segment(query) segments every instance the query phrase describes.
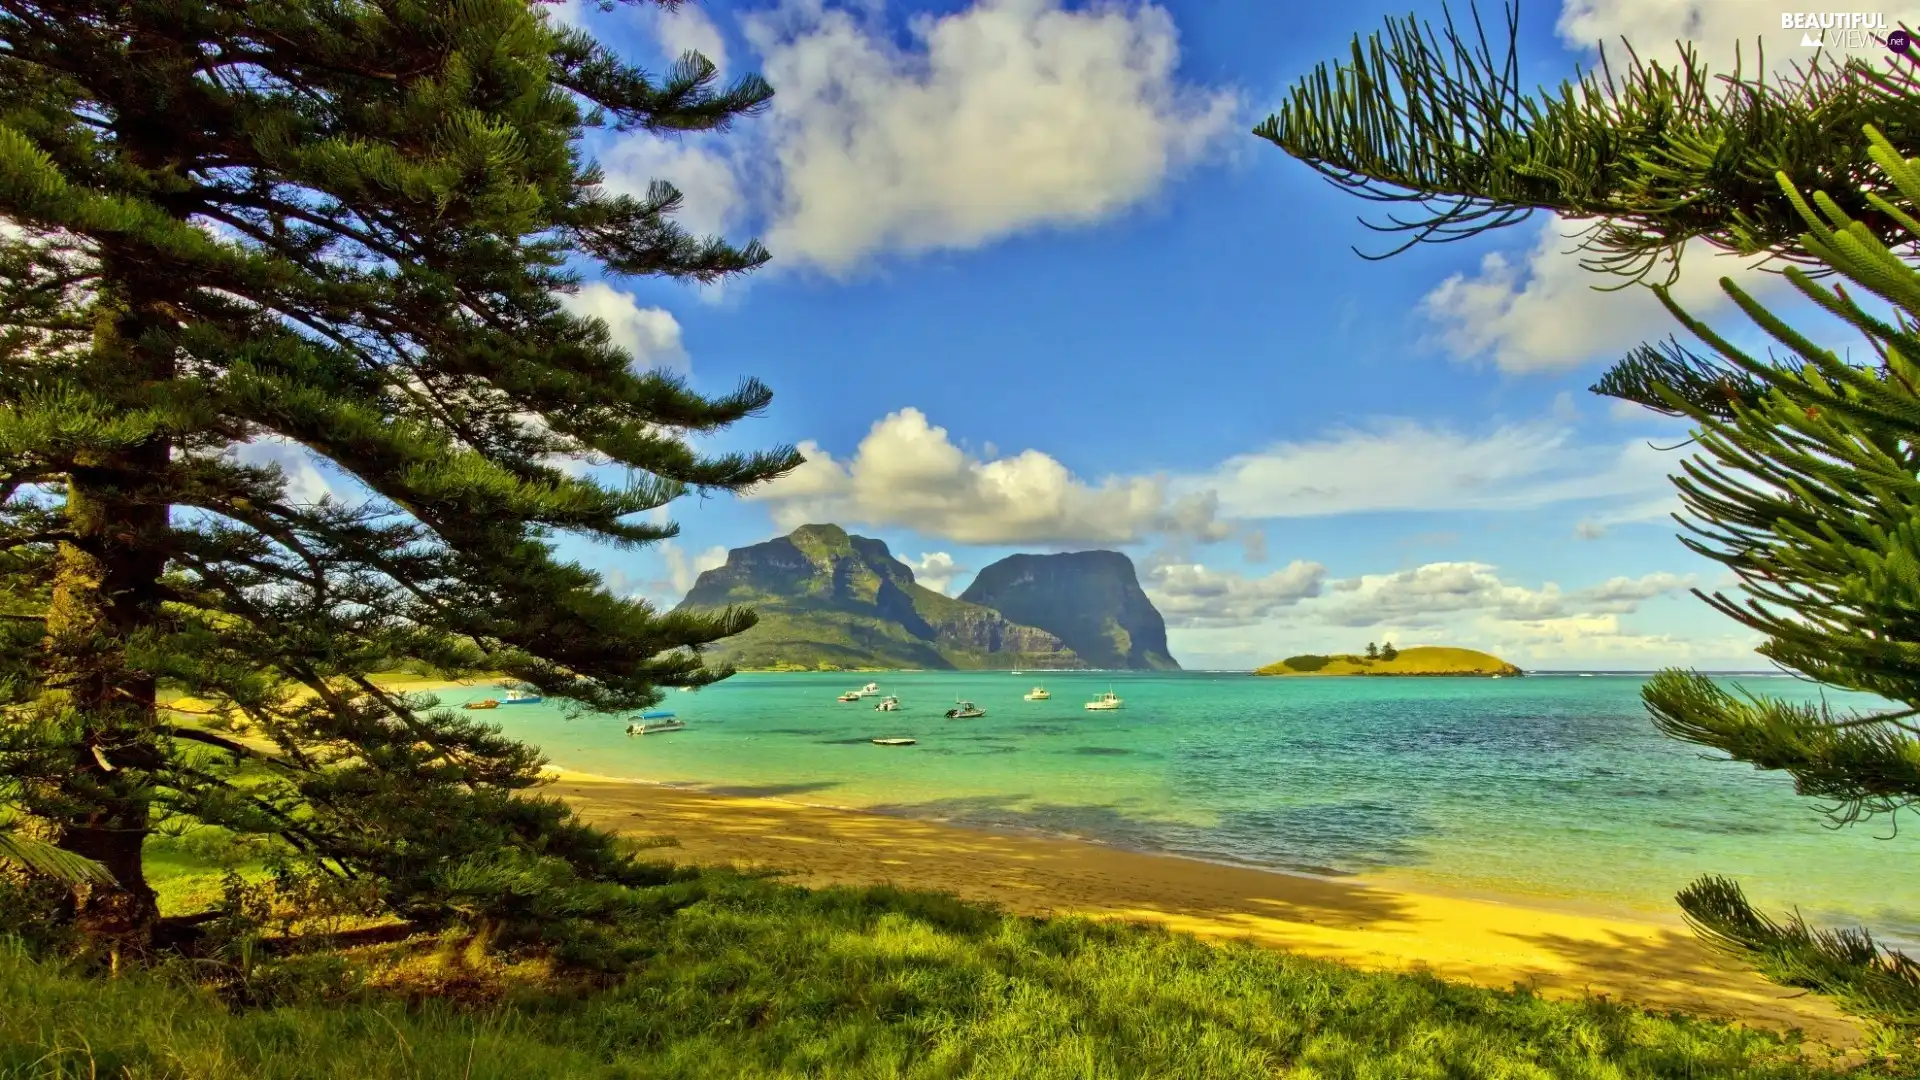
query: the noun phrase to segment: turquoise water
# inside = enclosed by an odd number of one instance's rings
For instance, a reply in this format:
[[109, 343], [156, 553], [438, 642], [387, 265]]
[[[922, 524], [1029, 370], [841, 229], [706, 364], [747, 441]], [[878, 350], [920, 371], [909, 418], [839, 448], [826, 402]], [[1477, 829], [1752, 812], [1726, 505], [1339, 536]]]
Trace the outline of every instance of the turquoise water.
[[[565, 718], [557, 705], [519, 706], [488, 714], [562, 768], [988, 827], [1035, 830], [1137, 849], [1311, 873], [1375, 875], [1473, 891], [1519, 893], [1670, 913], [1673, 892], [1703, 872], [1731, 874], [1767, 905], [1796, 905], [1820, 919], [1863, 920], [1901, 940], [1920, 940], [1920, 871], [1915, 840], [1883, 819], [1836, 831], [1783, 779], [1659, 736], [1639, 704], [1640, 676], [1533, 676], [1515, 679], [1254, 679], [1243, 674], [923, 673], [745, 675], [662, 703], [688, 723], [682, 732], [633, 739], [614, 718]], [[838, 704], [835, 694], [870, 680], [901, 697], [905, 712], [877, 713], [869, 702]], [[1795, 679], [1757, 677], [1728, 680], [1774, 696], [1813, 701], [1820, 689]], [[950, 722], [941, 715], [958, 696], [987, 709], [983, 719]], [[1086, 712], [1083, 703], [1111, 686], [1127, 703], [1120, 712]], [[870, 738], [914, 736], [915, 747], [878, 748]], [[1867, 707], [1875, 699], [1827, 692], [1831, 704]], [[1037, 681], [1054, 692], [1050, 703], [1021, 700]]]

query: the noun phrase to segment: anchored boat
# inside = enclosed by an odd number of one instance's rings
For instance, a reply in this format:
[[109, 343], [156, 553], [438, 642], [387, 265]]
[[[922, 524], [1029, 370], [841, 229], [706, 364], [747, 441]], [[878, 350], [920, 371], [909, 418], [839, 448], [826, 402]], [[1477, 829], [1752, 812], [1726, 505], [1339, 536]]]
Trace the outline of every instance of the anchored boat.
[[1123, 700], [1110, 690], [1085, 704], [1085, 709], [1091, 711], [1109, 711], [1118, 710], [1123, 707]]
[[874, 707], [876, 711], [900, 711], [902, 707], [897, 697], [893, 695], [889, 695], [885, 697]]
[[1024, 700], [1031, 702], [1046, 701], [1050, 700], [1051, 695], [1045, 688], [1036, 686], [1031, 691], [1024, 695]]
[[986, 715], [985, 711], [970, 701], [957, 701], [955, 708], [946, 711], [945, 716], [950, 719], [963, 719], [978, 718]]
[[672, 711], [651, 711], [638, 714], [638, 722], [630, 723], [626, 730], [630, 736], [660, 733], [681, 730], [686, 726], [684, 722], [678, 719]]
[[499, 699], [498, 704], [503, 705], [517, 705], [541, 703], [544, 699], [541, 695], [519, 688], [506, 688], [503, 696]]

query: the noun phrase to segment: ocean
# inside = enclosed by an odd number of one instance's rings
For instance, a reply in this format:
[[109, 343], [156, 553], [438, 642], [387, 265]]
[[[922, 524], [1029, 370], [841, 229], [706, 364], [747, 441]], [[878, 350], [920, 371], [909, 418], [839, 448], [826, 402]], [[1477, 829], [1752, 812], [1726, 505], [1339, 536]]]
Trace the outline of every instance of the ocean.
[[[557, 703], [513, 707], [479, 715], [537, 746], [561, 768], [739, 795], [754, 795], [988, 828], [1029, 831], [1241, 865], [1671, 915], [1674, 892], [1703, 872], [1736, 877], [1756, 902], [1826, 922], [1865, 923], [1895, 943], [1920, 943], [1920, 846], [1885, 817], [1837, 830], [1785, 779], [1660, 736], [1638, 701], [1643, 675], [1532, 675], [1522, 678], [1254, 678], [1242, 673], [907, 672], [863, 674], [744, 674], [694, 693], [671, 693], [663, 704], [688, 724], [681, 732], [630, 738], [622, 718], [568, 717]], [[1723, 681], [1769, 695], [1848, 708], [1883, 704], [1783, 677], [1733, 676]], [[888, 714], [834, 697], [871, 680], [900, 697], [905, 710]], [[1120, 712], [1087, 712], [1083, 703], [1111, 688], [1126, 701]], [[981, 719], [945, 720], [956, 698], [985, 708]], [[914, 737], [912, 747], [876, 747], [873, 737]], [[1050, 703], [1022, 700], [1035, 684], [1053, 692]]]

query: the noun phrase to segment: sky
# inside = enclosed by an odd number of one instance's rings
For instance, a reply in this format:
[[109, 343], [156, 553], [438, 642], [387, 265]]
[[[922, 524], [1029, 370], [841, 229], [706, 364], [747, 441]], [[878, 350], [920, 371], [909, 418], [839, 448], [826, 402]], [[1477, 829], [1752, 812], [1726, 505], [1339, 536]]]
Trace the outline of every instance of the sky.
[[[757, 377], [775, 391], [769, 411], [702, 445], [711, 451], [799, 445], [808, 464], [750, 495], [682, 499], [670, 508], [681, 537], [636, 554], [566, 541], [565, 554], [603, 572], [613, 589], [669, 606], [726, 552], [819, 521], [883, 540], [930, 587], [957, 595], [979, 568], [1010, 553], [1105, 548], [1129, 553], [1167, 623], [1172, 652], [1186, 667], [1244, 669], [1297, 653], [1441, 643], [1486, 649], [1531, 669], [1762, 668], [1754, 637], [1687, 591], [1729, 587], [1724, 569], [1683, 549], [1672, 517], [1683, 426], [1591, 394], [1587, 388], [1625, 349], [1676, 330], [1644, 289], [1604, 292], [1569, 252], [1571, 224], [1542, 216], [1473, 240], [1367, 261], [1389, 244], [1358, 221], [1374, 210], [1250, 133], [1294, 82], [1409, 5], [1028, 0], [688, 3], [675, 11], [574, 1], [554, 11], [653, 68], [692, 48], [733, 76], [757, 71], [777, 89], [772, 109], [719, 136], [602, 136], [592, 144], [612, 187], [638, 191], [657, 178], [682, 188], [684, 226], [770, 247], [769, 267], [714, 289], [654, 280], [590, 280], [568, 303], [603, 318], [640, 364], [674, 369], [708, 393]], [[1521, 4], [1521, 64], [1528, 78], [1553, 85], [1624, 35], [1644, 53], [1667, 55], [1686, 37], [1720, 67], [1760, 38], [1773, 65], [1811, 55], [1772, 0], [1528, 0]], [[1714, 284], [1729, 273], [1774, 298], [1783, 284], [1702, 249], [1685, 257], [1678, 298], [1740, 341], [1757, 341]]]

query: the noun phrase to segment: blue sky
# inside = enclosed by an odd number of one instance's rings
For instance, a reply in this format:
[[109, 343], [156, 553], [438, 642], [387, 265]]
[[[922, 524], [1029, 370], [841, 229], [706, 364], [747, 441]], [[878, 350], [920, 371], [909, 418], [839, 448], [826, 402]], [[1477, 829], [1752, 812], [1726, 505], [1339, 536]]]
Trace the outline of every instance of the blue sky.
[[[709, 3], [663, 15], [648, 7], [558, 9], [645, 63], [695, 47], [731, 73], [764, 72], [777, 88], [775, 108], [721, 138], [609, 138], [596, 147], [615, 187], [665, 178], [684, 189], [690, 227], [767, 240], [775, 263], [749, 280], [708, 291], [653, 280], [594, 283], [571, 302], [606, 319], [641, 362], [675, 368], [709, 392], [757, 376], [777, 393], [770, 411], [715, 442], [714, 450], [801, 443], [810, 465], [755, 496], [677, 502], [681, 539], [643, 554], [570, 547], [619, 589], [669, 604], [727, 548], [761, 541], [806, 521], [831, 521], [885, 541], [931, 585], [957, 593], [980, 567], [1010, 552], [1116, 548], [1132, 555], [1186, 666], [1243, 668], [1301, 651], [1441, 641], [1490, 649], [1533, 668], [1762, 667], [1750, 636], [1685, 592], [1725, 578], [1676, 542], [1669, 484], [1680, 428], [1588, 394], [1585, 387], [1629, 345], [1670, 332], [1665, 316], [1640, 292], [1601, 294], [1565, 250], [1567, 226], [1541, 217], [1490, 236], [1370, 263], [1352, 253], [1384, 246], [1355, 220], [1370, 209], [1248, 132], [1293, 81], [1406, 3], [1321, 5], [980, 0], [970, 3]], [[1530, 77], [1554, 82], [1594, 55], [1579, 42], [1624, 34], [1646, 49], [1691, 33], [1712, 58], [1763, 35], [1771, 59], [1796, 47], [1767, 0], [1556, 0], [1522, 5], [1522, 60]], [[1680, 295], [1730, 326], [1711, 278], [1744, 270], [1691, 252]]]

